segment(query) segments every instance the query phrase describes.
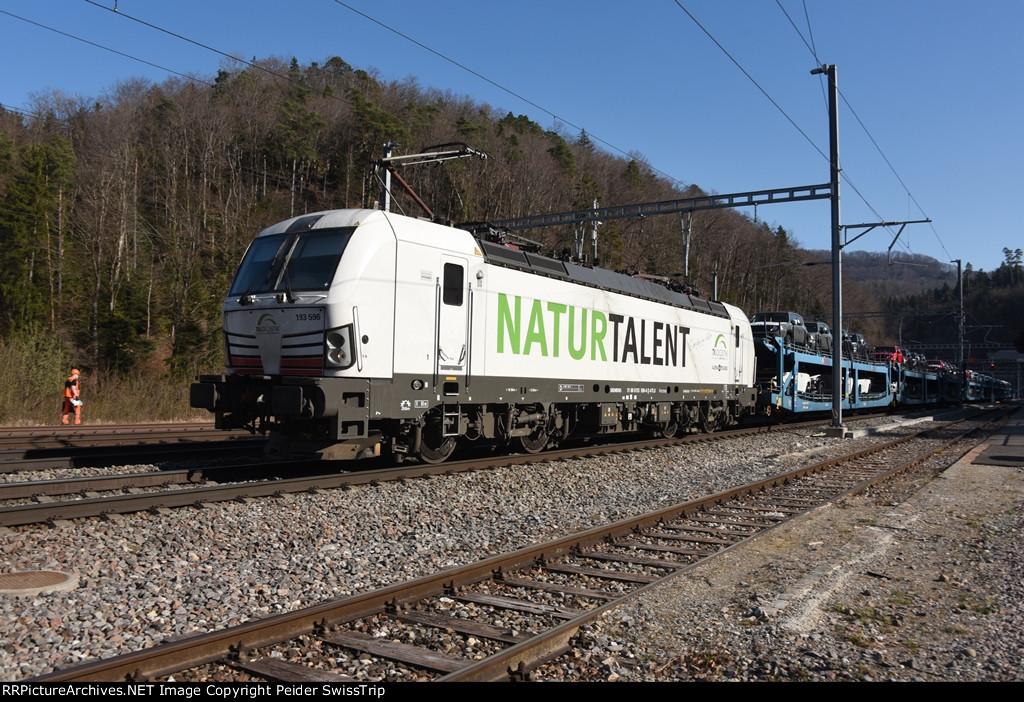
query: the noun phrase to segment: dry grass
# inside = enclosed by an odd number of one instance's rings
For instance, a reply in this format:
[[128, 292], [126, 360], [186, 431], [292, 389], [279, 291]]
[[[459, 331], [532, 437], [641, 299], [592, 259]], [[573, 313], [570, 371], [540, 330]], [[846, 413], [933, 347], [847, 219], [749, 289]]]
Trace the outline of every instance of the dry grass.
[[[50, 425], [60, 423], [63, 387], [71, 368], [80, 364], [51, 335], [35, 334], [0, 340], [0, 425]], [[82, 416], [85, 423], [141, 423], [171, 421], [202, 421], [213, 419], [209, 412], [189, 408], [189, 379], [173, 380], [152, 371], [141, 371], [128, 376], [115, 376], [84, 367], [80, 382], [81, 397], [84, 403]]]

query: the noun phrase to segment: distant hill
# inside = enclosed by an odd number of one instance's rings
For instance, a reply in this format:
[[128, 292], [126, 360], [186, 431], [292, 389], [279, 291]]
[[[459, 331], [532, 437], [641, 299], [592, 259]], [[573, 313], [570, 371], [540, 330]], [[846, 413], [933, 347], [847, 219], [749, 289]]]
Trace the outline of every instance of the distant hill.
[[[923, 294], [944, 287], [955, 288], [957, 278], [956, 265], [942, 262], [931, 257], [917, 254], [893, 254], [891, 263], [886, 253], [857, 251], [843, 252], [842, 265], [844, 281], [854, 282], [872, 291], [874, 295], [881, 298], [905, 297]], [[810, 258], [821, 257], [820, 260], [828, 260], [832, 253], [825, 250], [809, 251]]]
[[[959, 298], [956, 265], [921, 255], [894, 254], [891, 263], [886, 253], [857, 251], [843, 254], [844, 318], [853, 330], [864, 332], [872, 343], [899, 343], [934, 348], [930, 355], [952, 358], [955, 352], [948, 347], [958, 341]], [[1019, 310], [1024, 297], [1024, 272], [1015, 258], [991, 272], [965, 267], [964, 306], [965, 350], [973, 358], [986, 359], [993, 345], [1024, 345], [1024, 331]], [[808, 259], [827, 260], [831, 252], [820, 250], [807, 252]]]

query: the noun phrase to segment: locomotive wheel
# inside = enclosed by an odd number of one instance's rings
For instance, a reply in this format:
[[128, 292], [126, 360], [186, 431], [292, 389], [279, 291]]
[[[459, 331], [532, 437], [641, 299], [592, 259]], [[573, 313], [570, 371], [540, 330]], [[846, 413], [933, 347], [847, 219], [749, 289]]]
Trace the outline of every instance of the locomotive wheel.
[[455, 437], [448, 437], [435, 448], [427, 445], [427, 441], [424, 440], [419, 456], [425, 463], [436, 464], [441, 463], [451, 456], [457, 443]]
[[668, 422], [661, 431], [662, 436], [665, 438], [673, 438], [676, 434], [679, 428], [678, 422]]
[[719, 423], [715, 417], [710, 412], [706, 414], [702, 413], [700, 427], [703, 433], [713, 433], [719, 427]]
[[425, 463], [436, 464], [441, 463], [451, 456], [457, 444], [457, 437], [444, 437], [440, 421], [429, 422], [423, 429], [419, 456]]
[[515, 444], [525, 453], [534, 454], [538, 453], [546, 447], [549, 437], [547, 430], [543, 427], [537, 427], [530, 435], [514, 437]]

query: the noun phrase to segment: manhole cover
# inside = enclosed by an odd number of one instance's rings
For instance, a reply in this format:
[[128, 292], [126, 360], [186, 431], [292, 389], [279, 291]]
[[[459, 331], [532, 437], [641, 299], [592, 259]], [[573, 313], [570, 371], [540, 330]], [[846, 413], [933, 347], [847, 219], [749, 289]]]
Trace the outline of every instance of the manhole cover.
[[52, 591], [67, 591], [77, 586], [77, 577], [70, 574], [52, 571], [24, 571], [26, 572], [0, 573], [0, 593], [11, 594], [33, 594]]

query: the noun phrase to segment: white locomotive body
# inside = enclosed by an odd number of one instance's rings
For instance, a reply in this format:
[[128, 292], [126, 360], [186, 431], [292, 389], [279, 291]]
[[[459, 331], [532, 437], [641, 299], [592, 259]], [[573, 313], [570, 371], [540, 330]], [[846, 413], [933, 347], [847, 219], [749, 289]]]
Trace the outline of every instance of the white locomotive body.
[[674, 292], [657, 283], [535, 255], [477, 238], [467, 231], [376, 210], [341, 210], [296, 217], [262, 231], [250, 246], [225, 302], [223, 320], [228, 369], [224, 376], [202, 376], [192, 387], [191, 405], [215, 411], [219, 427], [271, 431], [272, 447], [318, 451], [330, 459], [389, 452], [435, 462], [446, 459], [458, 441], [506, 442], [531, 453], [571, 436], [642, 430], [669, 436], [687, 425], [711, 430], [755, 408], [753, 341], [747, 317], [735, 307]]

